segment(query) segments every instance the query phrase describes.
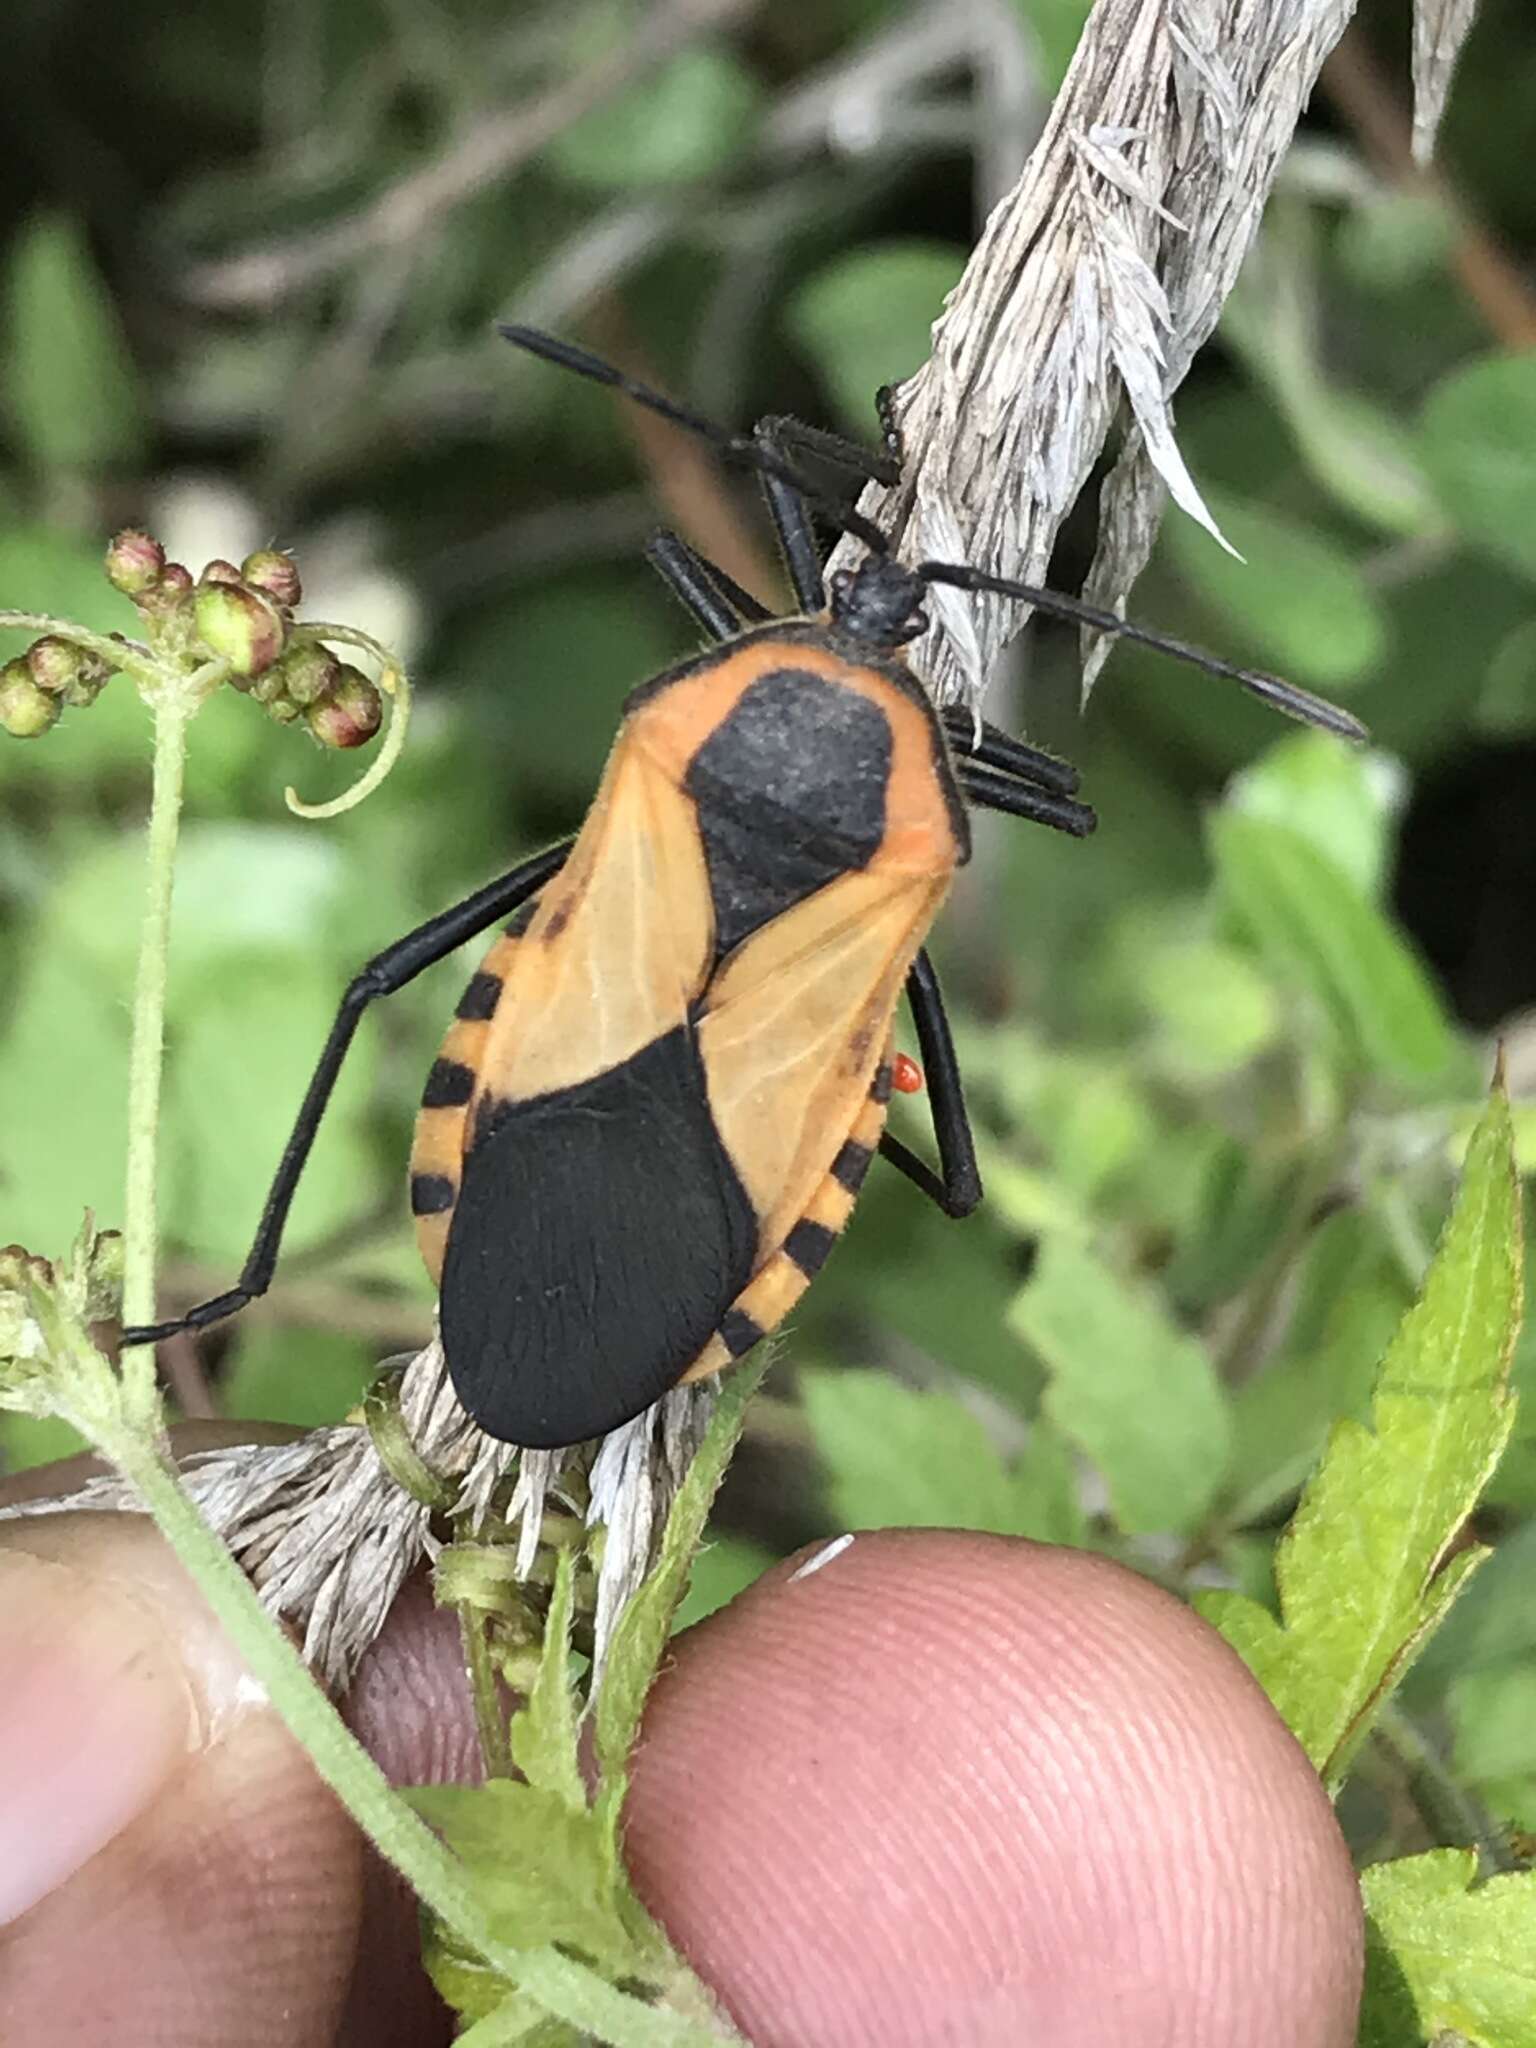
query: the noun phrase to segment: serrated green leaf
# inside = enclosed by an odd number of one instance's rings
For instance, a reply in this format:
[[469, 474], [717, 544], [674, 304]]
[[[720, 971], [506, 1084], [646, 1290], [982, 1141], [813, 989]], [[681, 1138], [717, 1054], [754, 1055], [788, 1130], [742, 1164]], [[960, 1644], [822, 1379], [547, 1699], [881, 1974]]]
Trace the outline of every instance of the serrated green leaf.
[[1367, 1913], [1366, 1970], [1359, 2039], [1362, 2048], [1426, 2048], [1442, 2030], [1451, 2030], [1474, 2048], [1536, 2048], [1536, 1872], [1503, 1875], [1475, 1886], [1476, 1856], [1468, 1850], [1447, 1849], [1366, 1868], [1360, 1879]]
[[720, 171], [750, 145], [761, 102], [761, 93], [753, 77], [725, 51], [699, 42], [686, 49], [645, 80], [566, 129], [549, 147], [548, 160], [567, 183], [607, 190], [679, 184], [702, 179]]
[[627, 1604], [615, 1629], [591, 1711], [594, 1751], [600, 1776], [596, 1805], [612, 1870], [620, 1868], [618, 1836], [629, 1761], [646, 1698], [665, 1648], [714, 1497], [742, 1428], [746, 1404], [771, 1362], [771, 1348], [764, 1344], [726, 1379], [706, 1436], [678, 1492], [669, 1515], [657, 1565]]
[[1310, 995], [1335, 1034], [1341, 1056], [1354, 1066], [1423, 1087], [1450, 1085], [1466, 1060], [1426, 972], [1397, 930], [1359, 894], [1339, 867], [1298, 832], [1269, 820], [1225, 808], [1209, 822], [1209, 840], [1223, 898], [1278, 979]]
[[1428, 394], [1419, 423], [1420, 454], [1444, 510], [1468, 542], [1488, 556], [1528, 576], [1536, 576], [1536, 353], [1490, 354], [1449, 374]]
[[1207, 490], [1209, 509], [1242, 560], [1224, 553], [1191, 521], [1172, 522], [1164, 531], [1180, 570], [1212, 603], [1237, 624], [1268, 661], [1296, 680], [1334, 690], [1366, 674], [1383, 657], [1387, 633], [1379, 602], [1337, 538], [1262, 506]]
[[18, 438], [34, 462], [43, 469], [88, 469], [136, 455], [144, 440], [142, 405], [136, 374], [111, 299], [96, 270], [84, 235], [76, 222], [60, 213], [35, 215], [19, 232], [10, 260], [7, 279], [9, 376], [5, 380], [9, 409]]
[[843, 420], [855, 433], [868, 436], [874, 424], [874, 398], [878, 387], [911, 377], [930, 352], [930, 331], [964, 266], [963, 252], [944, 243], [910, 239], [881, 242], [836, 258], [801, 284], [790, 300], [785, 317], [792, 338], [815, 364]]
[[1176, 1327], [1151, 1292], [1132, 1286], [1085, 1248], [1053, 1234], [1043, 1241], [1034, 1273], [1009, 1310], [1010, 1326], [1036, 1349], [1051, 1375], [1044, 1403], [1052, 1423], [1091, 1458], [1106, 1479], [1118, 1523], [1129, 1532], [1190, 1531], [1199, 1525], [1223, 1481], [1230, 1448], [1230, 1414], [1209, 1358], [1199, 1343]]
[[806, 1368], [799, 1376], [801, 1401], [828, 1474], [829, 1505], [841, 1528], [950, 1527], [1043, 1538], [1042, 1501], [1029, 1499], [1017, 1473], [1009, 1469], [982, 1421], [953, 1397], [937, 1391], [907, 1388], [884, 1373]]
[[521, 1709], [513, 1717], [509, 1734], [513, 1761], [532, 1787], [551, 1793], [573, 1811], [587, 1813], [587, 1801], [579, 1754], [579, 1704], [574, 1685], [570, 1652], [570, 1633], [574, 1594], [575, 1552], [566, 1547], [559, 1552], [537, 1676]]
[[1536, 1582], [1536, 1522], [1528, 1522], [1502, 1538], [1412, 1672], [1408, 1683], [1410, 1700], [1436, 1701], [1459, 1674], [1474, 1672], [1518, 1658], [1536, 1659], [1536, 1603], [1530, 1590]]
[[443, 1837], [474, 1875], [477, 1894], [503, 1944], [523, 1951], [557, 1943], [578, 1952], [611, 1976], [621, 1976], [647, 1959], [637, 1952], [628, 1923], [619, 1910], [615, 1873], [603, 1853], [599, 1832], [585, 1806], [573, 1811], [561, 1794], [503, 1778], [477, 1786], [445, 1785], [410, 1788], [402, 1795]]
[[1495, 1467], [1514, 1418], [1507, 1376], [1520, 1317], [1522, 1248], [1507, 1106], [1501, 1093], [1492, 1099], [1470, 1147], [1464, 1178], [1417, 1303], [1403, 1320], [1382, 1363], [1371, 1408], [1372, 1427], [1340, 1421], [1276, 1555], [1282, 1622], [1237, 1594], [1211, 1594], [1197, 1603], [1244, 1656], [1327, 1783], [1337, 1788], [1376, 1711], [1485, 1552], [1466, 1550], [1447, 1561], [1449, 1548]]

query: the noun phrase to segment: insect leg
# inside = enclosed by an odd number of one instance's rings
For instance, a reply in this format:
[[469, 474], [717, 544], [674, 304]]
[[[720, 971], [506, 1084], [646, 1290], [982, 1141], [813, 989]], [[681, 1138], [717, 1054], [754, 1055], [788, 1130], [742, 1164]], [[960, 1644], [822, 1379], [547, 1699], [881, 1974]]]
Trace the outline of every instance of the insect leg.
[[291, 1204], [325, 1110], [361, 1016], [372, 1000], [398, 991], [426, 969], [533, 896], [559, 870], [570, 850], [569, 841], [535, 856], [416, 929], [369, 961], [348, 986], [308, 1087], [270, 1189], [238, 1286], [162, 1324], [125, 1329], [123, 1345], [152, 1343], [183, 1330], [201, 1328], [234, 1313], [264, 1293], [270, 1283]]
[[1084, 838], [1096, 830], [1096, 815], [1090, 807], [1072, 799], [1041, 790], [1015, 778], [961, 757], [956, 764], [957, 781], [971, 805], [1018, 816]]
[[963, 1219], [981, 1202], [982, 1189], [958, 1062], [936, 974], [925, 949], [917, 954], [907, 981], [907, 996], [917, 1031], [940, 1158], [939, 1174], [889, 1132], [882, 1135], [879, 1151], [950, 1217]]
[[739, 632], [743, 619], [762, 623], [773, 615], [723, 570], [697, 553], [686, 541], [670, 530], [661, 530], [645, 545], [645, 557], [706, 632], [722, 641]]
[[1065, 796], [1074, 796], [1080, 785], [1079, 772], [1073, 765], [1017, 739], [986, 720], [978, 724], [971, 713], [961, 705], [948, 705], [938, 713], [954, 749], [962, 756]]

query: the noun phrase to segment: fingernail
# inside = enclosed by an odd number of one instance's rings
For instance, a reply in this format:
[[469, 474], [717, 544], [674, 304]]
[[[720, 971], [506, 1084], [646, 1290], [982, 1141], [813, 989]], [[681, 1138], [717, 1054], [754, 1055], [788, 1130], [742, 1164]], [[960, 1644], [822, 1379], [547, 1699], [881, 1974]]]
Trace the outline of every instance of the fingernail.
[[197, 1731], [194, 1697], [177, 1651], [153, 1615], [119, 1588], [65, 1566], [10, 1550], [0, 1556], [0, 1927], [24, 1913], [111, 1841], [144, 1810], [191, 1751]]

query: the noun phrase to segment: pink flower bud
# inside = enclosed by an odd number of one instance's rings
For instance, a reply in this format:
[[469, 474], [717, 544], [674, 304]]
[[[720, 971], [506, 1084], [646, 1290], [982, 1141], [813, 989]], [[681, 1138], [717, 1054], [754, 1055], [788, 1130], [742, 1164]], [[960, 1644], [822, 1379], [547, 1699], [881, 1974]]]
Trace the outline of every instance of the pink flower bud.
[[275, 549], [266, 549], [254, 552], [246, 557], [241, 566], [241, 573], [246, 583], [264, 593], [280, 606], [290, 610], [301, 601], [302, 587], [297, 565], [290, 555]]
[[342, 675], [342, 664], [323, 646], [311, 641], [301, 641], [298, 645], [288, 648], [278, 666], [281, 672], [283, 692], [299, 707], [305, 709], [334, 693]]
[[382, 721], [382, 699], [376, 686], [360, 671], [349, 665], [342, 665], [335, 685], [328, 695], [308, 708], [305, 716], [311, 732], [323, 746], [345, 749], [363, 745], [375, 735]]
[[251, 678], [267, 670], [282, 652], [285, 634], [284, 621], [269, 600], [242, 586], [216, 581], [200, 587], [194, 604], [197, 633], [210, 654], [227, 659], [236, 678]]
[[49, 635], [38, 640], [27, 650], [26, 661], [33, 679], [39, 687], [74, 705], [86, 705], [94, 701], [104, 683], [113, 671], [101, 658], [57, 636]]
[[232, 563], [222, 558], [216, 558], [206, 564], [198, 581], [202, 584], [215, 583], [233, 585], [240, 585], [243, 581], [240, 570]]
[[154, 589], [158, 585], [165, 562], [164, 548], [148, 534], [136, 529], [124, 529], [115, 536], [106, 551], [105, 570], [109, 582], [124, 595], [136, 597]]

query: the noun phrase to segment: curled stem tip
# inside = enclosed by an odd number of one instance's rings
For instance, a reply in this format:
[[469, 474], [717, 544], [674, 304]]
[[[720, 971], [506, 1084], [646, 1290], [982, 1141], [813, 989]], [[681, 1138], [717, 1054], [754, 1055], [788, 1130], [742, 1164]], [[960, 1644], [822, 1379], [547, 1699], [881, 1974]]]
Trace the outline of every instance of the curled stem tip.
[[291, 784], [285, 790], [285, 801], [291, 813], [309, 819], [328, 819], [344, 814], [365, 800], [388, 776], [402, 752], [409, 722], [411, 699], [409, 680], [403, 667], [372, 638], [355, 630], [325, 626], [312, 629], [315, 640], [335, 640], [367, 650], [380, 664], [379, 687], [389, 705], [388, 726], [379, 750], [367, 769], [348, 789], [329, 801], [314, 803], [301, 799]]

